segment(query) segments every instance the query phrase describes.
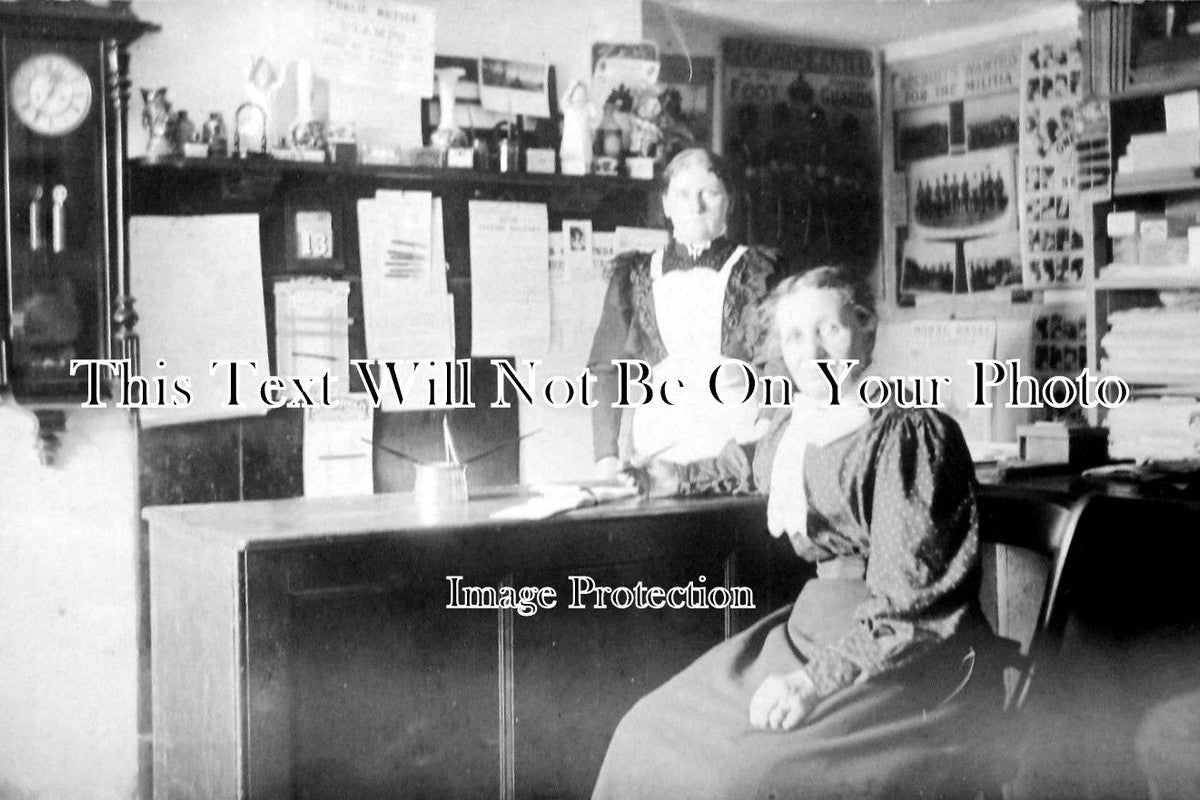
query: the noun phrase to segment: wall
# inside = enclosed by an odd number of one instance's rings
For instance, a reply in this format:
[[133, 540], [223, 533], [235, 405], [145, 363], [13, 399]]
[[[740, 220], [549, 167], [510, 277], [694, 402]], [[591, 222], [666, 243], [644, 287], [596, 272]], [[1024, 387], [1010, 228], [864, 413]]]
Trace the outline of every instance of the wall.
[[[188, 109], [193, 118], [206, 118], [209, 111], [222, 111], [228, 123], [244, 98], [247, 69], [255, 57], [265, 55], [281, 64], [300, 58], [312, 58], [313, 11], [317, 0], [138, 0], [132, 5], [139, 16], [162, 25], [162, 31], [147, 37], [133, 46], [131, 73], [134, 88], [167, 86], [176, 108]], [[608, 0], [598, 3], [568, 5], [557, 0], [410, 0], [411, 4], [435, 9], [435, 47], [437, 54], [463, 56], [485, 55], [554, 64], [560, 92], [573, 80], [590, 75], [591, 44], [595, 41], [635, 41], [641, 39], [641, 0]], [[352, 120], [380, 111], [379, 106], [393, 105], [411, 107], [411, 100], [378, 91], [362, 92], [343, 86], [344, 95], [334, 100]], [[144, 139], [136, 130], [131, 138], [131, 154], [135, 154]], [[133, 105], [135, 124], [142, 105], [139, 97]], [[320, 79], [323, 65], [314, 62], [314, 74]], [[230, 13], [236, 13], [237, 24], [231, 24]]]
[[[221, 1], [215, 9], [237, 8], [238, 24], [230, 27], [227, 15], [214, 12], [211, 2], [140, 0], [133, 5], [139, 15], [162, 25], [163, 30], [135, 44], [132, 50], [132, 78], [134, 87], [168, 86], [176, 107], [188, 109], [193, 117], [206, 117], [209, 111], [221, 110], [228, 122], [244, 97], [245, 72], [252, 59], [262, 53], [282, 63], [310, 54], [312, 1], [256, 0], [249, 2]], [[415, 0], [416, 4], [433, 8], [436, 16], [435, 48], [438, 54], [467, 56], [488, 55], [553, 63], [560, 92], [574, 80], [587, 78], [591, 68], [591, 44], [596, 41], [639, 41], [642, 36], [641, 0], [610, 0], [589, 4], [568, 4], [552, 0]], [[556, 412], [553, 417], [524, 415], [522, 430], [552, 426], [522, 445], [523, 478], [530, 481], [586, 477], [591, 473], [590, 423], [586, 413]], [[352, 118], [377, 113], [380, 104], [403, 108], [409, 116], [418, 114], [411, 98], [360, 92], [350, 87], [333, 86], [332, 106], [349, 106]], [[131, 136], [131, 151], [135, 156], [146, 140], [136, 129]], [[133, 102], [131, 119], [136, 120], [141, 108], [140, 97]], [[320, 77], [322, 66], [314, 62], [314, 72]]]
[[137, 523], [136, 440], [128, 412], [113, 410], [70, 411], [59, 466], [49, 469], [38, 464], [29, 427], [15, 428], [13, 411], [0, 406], [0, 440], [4, 445], [0, 468], [0, 564], [5, 565], [0, 587], [0, 703], [4, 745], [0, 749], [0, 799], [67, 798], [102, 800], [133, 797], [137, 784], [137, 739], [136, 548]]
[[[0, 800], [102, 800], [135, 797], [138, 789], [136, 548], [138, 520], [136, 436], [125, 413], [114, 411], [70, 412], [61, 466], [46, 470], [37, 464], [34, 450], [0, 415], [0, 563], [6, 566], [0, 592], [0, 718], [4, 721], [0, 754]], [[246, 67], [259, 52], [294, 57], [302, 52], [303, 15], [283, 0], [137, 0], [134, 13], [164, 27], [132, 47], [132, 86], [169, 86], [178, 107], [192, 110], [193, 117], [220, 108], [229, 120], [241, 98]], [[550, 61], [559, 71], [559, 84], [588, 74], [592, 40], [641, 38], [640, 0], [614, 0], [588, 5], [567, 4], [554, 0], [423, 0], [438, 11], [436, 51], [456, 55], [489, 55]], [[131, 155], [138, 155], [144, 139], [139, 134], [140, 99], [131, 107]]]

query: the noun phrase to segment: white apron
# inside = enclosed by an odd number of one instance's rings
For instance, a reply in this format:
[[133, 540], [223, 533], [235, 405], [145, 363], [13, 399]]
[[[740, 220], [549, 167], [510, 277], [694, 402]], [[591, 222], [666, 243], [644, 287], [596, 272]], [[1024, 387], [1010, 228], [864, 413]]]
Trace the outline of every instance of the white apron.
[[739, 245], [718, 272], [704, 267], [662, 273], [663, 251], [656, 251], [651, 258], [651, 274], [656, 322], [667, 356], [652, 368], [651, 382], [657, 387], [665, 380], [680, 379], [684, 387], [667, 389], [673, 405], [666, 405], [658, 395], [650, 404], [633, 408], [631, 461], [652, 456], [678, 463], [717, 456], [731, 439], [743, 443], [755, 440], [761, 433], [755, 426], [759, 408], [755, 397], [744, 403], [737, 402], [746, 394], [746, 379], [741, 368], [727, 367], [720, 371], [718, 393], [727, 401], [724, 405], [715, 399], [707, 384], [713, 369], [726, 359], [721, 353], [723, 312], [727, 284], [733, 269], [747, 249]]

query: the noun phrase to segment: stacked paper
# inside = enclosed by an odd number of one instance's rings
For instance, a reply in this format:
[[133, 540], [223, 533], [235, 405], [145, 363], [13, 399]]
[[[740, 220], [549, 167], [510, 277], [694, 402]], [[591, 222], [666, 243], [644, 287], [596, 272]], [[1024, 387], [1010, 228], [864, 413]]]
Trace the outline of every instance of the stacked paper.
[[1161, 398], [1132, 401], [1111, 411], [1107, 417], [1110, 456], [1116, 459], [1192, 459], [1200, 457], [1200, 401], [1192, 398]]
[[1118, 159], [1118, 172], [1124, 173], [1192, 166], [1200, 164], [1200, 130], [1194, 129], [1162, 133], [1140, 134], [1132, 136], [1125, 155]]
[[1200, 308], [1193, 306], [1168, 307], [1136, 308], [1112, 313], [1109, 317], [1110, 331], [1101, 339], [1101, 348], [1106, 356], [1100, 360], [1103, 373], [1118, 376], [1132, 383], [1153, 384], [1200, 384]]

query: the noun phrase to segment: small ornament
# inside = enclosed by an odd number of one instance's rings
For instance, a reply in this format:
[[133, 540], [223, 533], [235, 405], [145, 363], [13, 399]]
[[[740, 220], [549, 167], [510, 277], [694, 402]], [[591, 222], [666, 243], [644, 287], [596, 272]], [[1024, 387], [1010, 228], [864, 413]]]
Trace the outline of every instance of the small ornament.
[[575, 81], [564, 95], [562, 103], [563, 112], [562, 131], [559, 153], [562, 173], [566, 175], [584, 175], [590, 171], [593, 155], [593, 125], [595, 114], [595, 107], [589, 102], [588, 89], [582, 81]]
[[141, 92], [144, 104], [142, 118], [142, 125], [147, 131], [146, 160], [151, 163], [171, 156], [174, 151], [172, 139], [174, 119], [165, 86], [154, 90], [142, 88]]
[[444, 166], [448, 152], [451, 148], [470, 147], [471, 143], [465, 132], [457, 126], [455, 119], [456, 93], [457, 82], [466, 74], [462, 67], [446, 67], [435, 70], [439, 102], [439, 120], [437, 128], [430, 137], [430, 146], [439, 151]]
[[225, 123], [221, 112], [211, 112], [202, 129], [202, 142], [208, 146], [208, 156], [213, 157], [225, 157], [228, 153], [228, 141]]

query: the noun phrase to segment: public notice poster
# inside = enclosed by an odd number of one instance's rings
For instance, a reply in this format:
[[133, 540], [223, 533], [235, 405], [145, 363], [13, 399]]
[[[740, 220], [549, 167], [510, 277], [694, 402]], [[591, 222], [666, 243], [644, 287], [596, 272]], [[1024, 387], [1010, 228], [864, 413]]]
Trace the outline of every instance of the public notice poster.
[[429, 97], [432, 92], [431, 76], [433, 71], [435, 12], [430, 8], [381, 0], [360, 0], [354, 4], [334, 0], [317, 0], [315, 22], [318, 49], [324, 68], [335, 71], [328, 77], [351, 84], [385, 89], [396, 94], [414, 97]]

